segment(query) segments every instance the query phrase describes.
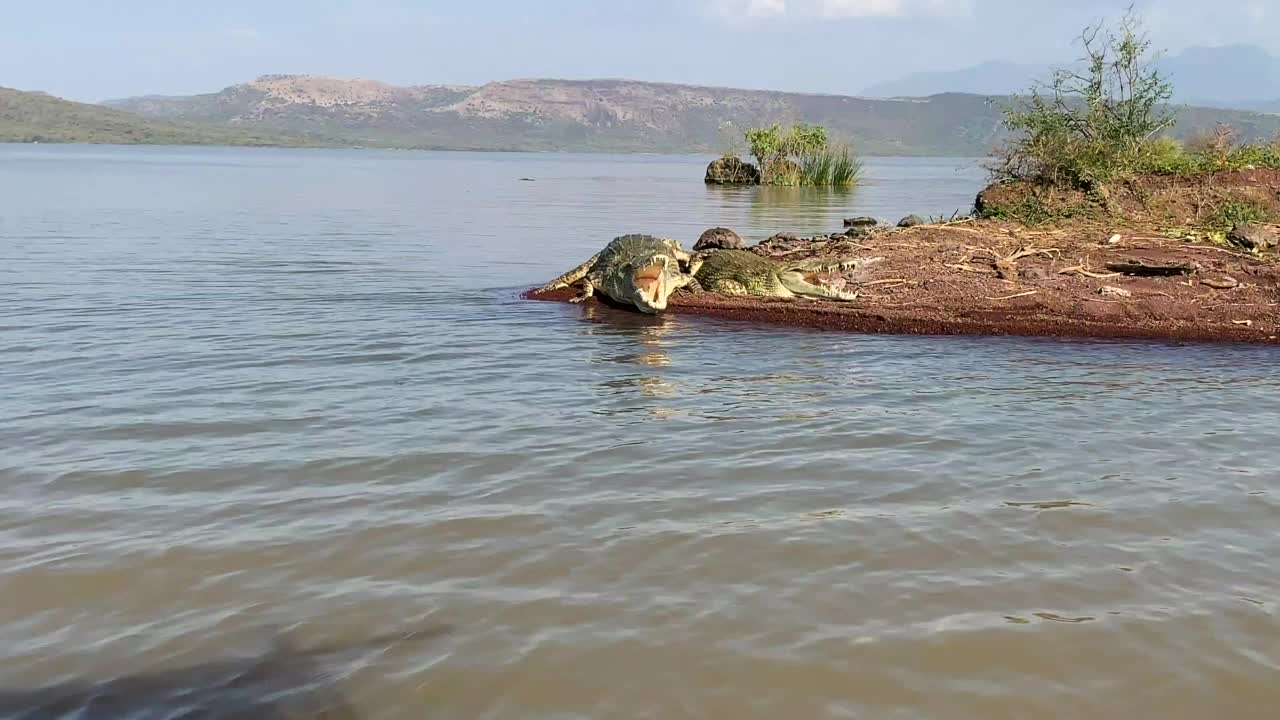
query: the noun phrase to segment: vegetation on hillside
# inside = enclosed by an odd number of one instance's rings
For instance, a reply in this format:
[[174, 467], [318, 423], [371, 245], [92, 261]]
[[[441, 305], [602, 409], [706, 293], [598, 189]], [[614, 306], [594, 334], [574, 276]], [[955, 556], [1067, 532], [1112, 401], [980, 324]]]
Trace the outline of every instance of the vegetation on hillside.
[[235, 129], [198, 126], [145, 118], [128, 112], [87, 104], [73, 102], [40, 93], [0, 88], [0, 142], [21, 143], [43, 142], [48, 143], [141, 144], [295, 146], [317, 144], [313, 139], [259, 129]]
[[[1214, 171], [1254, 169], [1280, 169], [1280, 135], [1268, 142], [1239, 143], [1234, 129], [1220, 122], [1214, 131], [1201, 131], [1180, 140], [1172, 134], [1178, 118], [1168, 104], [1174, 88], [1153, 63], [1150, 40], [1142, 33], [1140, 20], [1129, 9], [1114, 30], [1099, 24], [1086, 30], [1080, 37], [1085, 53], [1085, 71], [1057, 70], [1047, 84], [1034, 86], [1028, 96], [1004, 110], [1004, 123], [1010, 135], [988, 166], [996, 183], [1022, 185], [1024, 192], [1005, 195], [1012, 200], [982, 207], [982, 214], [1033, 222], [1044, 222], [1107, 208], [1115, 191], [1141, 176], [1189, 178]], [[1206, 223], [1219, 226], [1266, 219], [1266, 212], [1254, 203], [1222, 199], [1223, 206], [1211, 208]]]
[[831, 144], [825, 127], [798, 124], [786, 130], [776, 123], [766, 128], [750, 128], [744, 134], [750, 152], [757, 160], [761, 184], [772, 185], [847, 187], [856, 184], [861, 174], [861, 164], [847, 144]]

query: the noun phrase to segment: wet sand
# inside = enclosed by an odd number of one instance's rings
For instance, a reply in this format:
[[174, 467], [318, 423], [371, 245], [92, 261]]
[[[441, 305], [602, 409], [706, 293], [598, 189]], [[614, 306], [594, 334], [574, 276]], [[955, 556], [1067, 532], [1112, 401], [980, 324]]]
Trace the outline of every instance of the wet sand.
[[[669, 301], [669, 312], [857, 332], [942, 335], [999, 335], [1160, 339], [1213, 342], [1280, 343], [1280, 267], [1275, 262], [1228, 247], [1164, 237], [1155, 228], [1114, 228], [1080, 223], [1048, 230], [985, 221], [886, 229], [859, 236], [841, 234], [811, 238], [773, 238], [748, 249], [779, 261], [815, 257], [873, 262], [864, 268], [823, 278], [859, 295], [852, 303], [804, 299], [737, 298], [708, 293], [679, 293]], [[577, 292], [571, 289], [543, 293], [526, 291], [528, 299], [568, 302]]]

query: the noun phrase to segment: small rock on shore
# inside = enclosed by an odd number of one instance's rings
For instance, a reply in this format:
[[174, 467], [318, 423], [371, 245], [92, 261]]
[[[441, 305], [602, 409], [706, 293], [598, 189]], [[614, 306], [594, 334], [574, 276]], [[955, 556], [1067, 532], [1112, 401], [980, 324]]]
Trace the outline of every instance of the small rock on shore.
[[738, 249], [744, 246], [740, 236], [732, 229], [721, 227], [715, 227], [704, 231], [692, 249], [696, 252], [714, 249]]
[[1280, 231], [1275, 226], [1253, 225], [1236, 225], [1227, 235], [1227, 241], [1238, 247], [1249, 250], [1266, 251], [1280, 247]]

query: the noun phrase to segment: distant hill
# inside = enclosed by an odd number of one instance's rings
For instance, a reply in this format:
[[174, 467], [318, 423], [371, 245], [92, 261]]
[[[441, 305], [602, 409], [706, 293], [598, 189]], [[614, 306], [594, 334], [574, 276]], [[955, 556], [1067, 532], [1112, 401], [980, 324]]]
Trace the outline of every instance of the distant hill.
[[[1159, 59], [1156, 66], [1167, 75], [1174, 87], [1176, 102], [1194, 105], [1273, 112], [1280, 111], [1280, 59], [1255, 46], [1231, 45], [1215, 47], [1194, 47]], [[1047, 79], [1052, 71], [1050, 65], [1030, 65], [996, 61], [957, 70], [910, 74], [898, 80], [866, 88], [862, 94], [871, 97], [919, 96], [945, 92], [956, 92], [992, 95], [1007, 95], [1027, 91], [1034, 79]]]
[[72, 102], [42, 93], [0, 88], [0, 142], [56, 142], [142, 144], [286, 145], [316, 144], [323, 141], [286, 134], [266, 128], [242, 128], [238, 129], [193, 125], [146, 117], [97, 105]]
[[[859, 152], [869, 155], [985, 155], [1002, 136], [1000, 106], [978, 94], [943, 93], [924, 97], [885, 99], [748, 90], [620, 80], [513, 80], [472, 87], [440, 86], [399, 87], [368, 80], [343, 80], [319, 77], [271, 75], [215, 93], [185, 97], [146, 97], [109, 101], [110, 106], [154, 118], [254, 131], [299, 134], [366, 146], [442, 149], [680, 152], [721, 152], [735, 145], [741, 150], [742, 131], [748, 127], [802, 121], [825, 125], [834, 137], [853, 140]], [[1217, 122], [1229, 122], [1248, 138], [1268, 137], [1280, 130], [1280, 117], [1228, 111], [1195, 109], [1184, 113], [1179, 134], [1209, 129]]]
[[920, 72], [907, 75], [899, 79], [874, 85], [866, 88], [861, 92], [862, 96], [881, 98], [928, 96], [945, 92], [953, 92], [994, 96], [1006, 96], [1025, 91], [1035, 78], [1046, 79], [1052, 69], [1046, 65], [1021, 64], [1003, 61], [992, 61], [957, 70]]

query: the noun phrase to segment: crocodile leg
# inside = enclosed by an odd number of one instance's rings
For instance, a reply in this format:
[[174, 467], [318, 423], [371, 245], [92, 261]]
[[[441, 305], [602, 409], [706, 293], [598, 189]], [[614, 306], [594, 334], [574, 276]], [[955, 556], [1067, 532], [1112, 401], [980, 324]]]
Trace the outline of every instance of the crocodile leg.
[[687, 281], [681, 283], [681, 286], [685, 292], [694, 295], [698, 295], [706, 292], [699, 281], [694, 276], [690, 275]]
[[579, 295], [573, 298], [568, 302], [575, 303], [579, 303], [583, 302], [594, 295], [595, 286], [590, 280], [584, 277], [581, 280], [580, 284], [582, 288], [582, 293]]
[[537, 292], [545, 292], [565, 287], [576, 283], [584, 278], [599, 257], [600, 253], [597, 253], [585, 262], [539, 288]]
[[686, 254], [686, 257], [682, 259], [685, 265], [684, 270], [692, 278], [699, 270], [705, 261], [706, 256], [702, 253], [693, 253], [691, 254]]

